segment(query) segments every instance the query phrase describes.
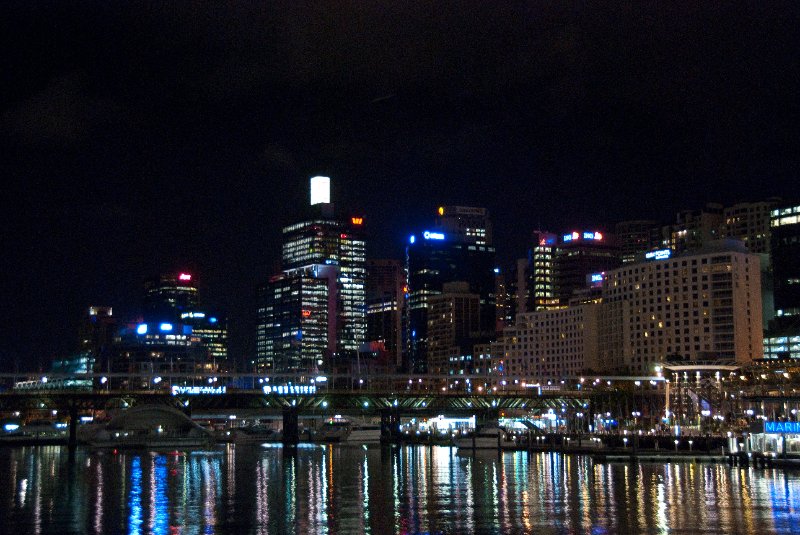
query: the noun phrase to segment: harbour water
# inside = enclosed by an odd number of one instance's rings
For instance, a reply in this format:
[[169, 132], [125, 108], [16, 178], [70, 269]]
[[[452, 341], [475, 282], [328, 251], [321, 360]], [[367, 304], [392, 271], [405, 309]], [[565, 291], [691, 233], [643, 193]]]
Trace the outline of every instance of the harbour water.
[[277, 445], [228, 444], [207, 451], [179, 452], [95, 451], [79, 449], [71, 457], [65, 446], [0, 447], [0, 531], [18, 534], [205, 534], [372, 533], [376, 534], [557, 533], [611, 534], [616, 533], [796, 533], [800, 502], [800, 472], [735, 466], [719, 463], [596, 463], [584, 456], [555, 453], [491, 452], [463, 455], [448, 447], [407, 446], [390, 448], [335, 445], [302, 445], [292, 454]]

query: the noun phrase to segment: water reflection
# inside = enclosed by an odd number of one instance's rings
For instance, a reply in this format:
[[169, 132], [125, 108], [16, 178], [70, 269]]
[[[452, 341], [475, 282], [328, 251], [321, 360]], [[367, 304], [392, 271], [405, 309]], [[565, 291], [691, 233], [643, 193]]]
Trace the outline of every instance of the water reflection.
[[239, 534], [326, 533], [624, 533], [706, 532], [711, 533], [792, 533], [800, 501], [800, 473], [712, 464], [640, 464], [630, 463], [594, 464], [588, 457], [518, 453], [463, 455], [449, 448], [412, 447], [388, 449], [355, 447], [317, 446], [288, 451], [278, 448], [227, 445], [211, 452], [173, 453], [79, 451], [72, 461], [62, 447], [0, 448], [0, 526], [14, 526], [17, 533]]

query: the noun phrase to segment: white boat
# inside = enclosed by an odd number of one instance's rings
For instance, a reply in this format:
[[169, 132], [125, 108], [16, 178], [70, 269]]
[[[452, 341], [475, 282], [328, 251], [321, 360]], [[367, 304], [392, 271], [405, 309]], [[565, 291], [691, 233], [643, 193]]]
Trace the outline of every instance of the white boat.
[[376, 444], [380, 442], [381, 436], [381, 429], [380, 424], [356, 421], [340, 417], [335, 417], [325, 421], [315, 435], [315, 440], [319, 442], [335, 442], [357, 444]]
[[502, 443], [505, 439], [505, 432], [499, 427], [495, 425], [488, 425], [479, 428], [473, 432], [455, 438], [454, 443], [457, 448], [461, 450], [482, 449], [490, 449], [497, 450], [502, 448]]
[[266, 425], [262, 424], [247, 426], [234, 428], [230, 430], [230, 440], [235, 443], [256, 443], [277, 442], [281, 441], [282, 436], [281, 432]]
[[88, 441], [93, 448], [124, 448], [147, 449], [176, 448], [195, 448], [211, 446], [213, 442], [212, 434], [180, 411], [169, 406], [146, 405], [130, 408], [115, 417], [91, 436]]

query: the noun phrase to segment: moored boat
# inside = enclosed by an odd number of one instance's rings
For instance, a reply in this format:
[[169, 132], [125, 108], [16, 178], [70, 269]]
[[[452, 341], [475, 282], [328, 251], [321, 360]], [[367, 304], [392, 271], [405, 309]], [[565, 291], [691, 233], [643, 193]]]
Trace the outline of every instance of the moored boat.
[[98, 448], [135, 448], [139, 449], [182, 448], [193, 448], [206, 447], [213, 444], [213, 435], [180, 411], [171, 407], [152, 405], [132, 407], [118, 415], [88, 438], [89, 445]]

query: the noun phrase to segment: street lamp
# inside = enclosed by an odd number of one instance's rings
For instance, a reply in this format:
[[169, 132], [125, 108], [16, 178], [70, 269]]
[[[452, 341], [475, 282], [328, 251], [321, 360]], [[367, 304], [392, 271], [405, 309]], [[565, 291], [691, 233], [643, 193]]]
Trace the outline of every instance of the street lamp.
[[678, 449], [679, 440], [675, 439], [677, 440], [674, 440], [675, 450], [677, 453]]

